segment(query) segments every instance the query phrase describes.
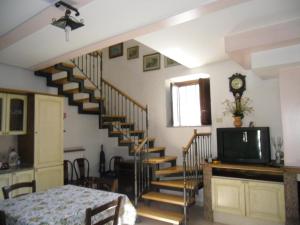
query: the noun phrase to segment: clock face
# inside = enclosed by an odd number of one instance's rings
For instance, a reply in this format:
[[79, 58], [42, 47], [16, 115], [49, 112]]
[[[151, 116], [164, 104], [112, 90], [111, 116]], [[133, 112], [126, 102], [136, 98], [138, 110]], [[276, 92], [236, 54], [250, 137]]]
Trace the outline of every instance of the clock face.
[[236, 90], [240, 89], [241, 87], [242, 89], [243, 84], [243, 80], [239, 78], [236, 78], [232, 80], [231, 83], [231, 87]]

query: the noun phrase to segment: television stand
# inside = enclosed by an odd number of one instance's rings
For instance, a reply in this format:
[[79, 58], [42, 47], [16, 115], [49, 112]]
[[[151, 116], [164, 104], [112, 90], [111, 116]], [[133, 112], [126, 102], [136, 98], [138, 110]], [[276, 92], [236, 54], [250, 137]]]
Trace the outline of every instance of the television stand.
[[215, 221], [230, 224], [234, 221], [238, 224], [242, 224], [246, 225], [251, 224], [259, 224], [264, 225], [281, 224], [285, 223], [284, 191], [283, 176], [284, 172], [282, 168], [259, 165], [237, 164], [220, 163], [218, 164], [208, 164], [204, 166], [204, 211], [205, 217]]

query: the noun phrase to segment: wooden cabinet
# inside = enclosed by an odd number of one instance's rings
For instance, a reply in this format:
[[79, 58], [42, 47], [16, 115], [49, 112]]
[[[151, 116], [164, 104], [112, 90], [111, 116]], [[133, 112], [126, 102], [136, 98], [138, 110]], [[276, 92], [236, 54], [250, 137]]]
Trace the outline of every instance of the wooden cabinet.
[[[7, 186], [12, 184], [12, 175], [10, 174], [1, 174], [0, 177], [0, 185], [1, 189], [3, 189], [2, 188], [2, 187]], [[0, 191], [0, 200], [3, 200], [4, 198], [2, 190]]]
[[35, 176], [37, 188], [37, 191], [46, 191], [47, 189], [56, 187], [64, 185], [63, 184], [63, 165], [61, 165], [59, 166], [49, 167], [37, 169], [35, 171]]
[[17, 135], [26, 134], [27, 128], [27, 96], [23, 95], [7, 94], [0, 93], [0, 135]]
[[212, 200], [213, 210], [217, 212], [224, 212], [237, 215], [277, 222], [285, 222], [284, 190], [283, 183], [275, 182], [260, 181], [241, 179], [214, 177], [212, 179]]
[[35, 168], [40, 168], [59, 165], [63, 164], [63, 125], [63, 98], [59, 97], [42, 95], [35, 95], [34, 108], [34, 115], [35, 113], [34, 122], [34, 164]]
[[[12, 184], [14, 184], [24, 182], [32, 182], [30, 181], [34, 180], [34, 174], [33, 170], [25, 170], [27, 171], [23, 171], [17, 172], [12, 174]], [[31, 193], [32, 191], [32, 189], [30, 188], [23, 188], [16, 190], [12, 192], [12, 196], [19, 195], [26, 193]]]
[[274, 183], [270, 182], [259, 182], [251, 181], [246, 184], [245, 189], [246, 194], [247, 192], [246, 199], [246, 213], [248, 217], [252, 217], [254, 218], [271, 220], [275, 222], [285, 222], [285, 216], [284, 193], [284, 188], [283, 184]]
[[0, 93], [0, 135], [4, 135], [6, 130], [5, 129], [6, 111], [5, 113], [6, 105], [6, 94], [4, 94]]
[[[2, 190], [2, 187], [18, 183], [23, 182], [29, 182], [33, 180], [34, 178], [34, 174], [33, 170], [26, 170], [22, 171], [10, 173], [0, 175], [0, 187]], [[26, 193], [30, 193], [32, 192], [31, 188], [23, 188], [12, 192], [12, 196], [18, 195]], [[0, 199], [4, 199], [3, 194], [1, 189], [0, 195]]]
[[213, 178], [212, 183], [213, 190], [212, 191], [213, 210], [230, 213], [233, 214], [245, 216], [245, 199], [244, 184], [243, 182], [239, 180], [227, 179], [223, 179]]

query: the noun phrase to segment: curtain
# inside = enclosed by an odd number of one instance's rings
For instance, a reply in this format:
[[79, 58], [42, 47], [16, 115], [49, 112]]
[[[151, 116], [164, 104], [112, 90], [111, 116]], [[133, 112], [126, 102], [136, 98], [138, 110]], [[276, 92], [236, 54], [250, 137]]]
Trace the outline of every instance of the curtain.
[[206, 79], [199, 79], [200, 100], [201, 116], [201, 124], [204, 125], [211, 125], [211, 110], [210, 91], [210, 82], [209, 78], [204, 78]]

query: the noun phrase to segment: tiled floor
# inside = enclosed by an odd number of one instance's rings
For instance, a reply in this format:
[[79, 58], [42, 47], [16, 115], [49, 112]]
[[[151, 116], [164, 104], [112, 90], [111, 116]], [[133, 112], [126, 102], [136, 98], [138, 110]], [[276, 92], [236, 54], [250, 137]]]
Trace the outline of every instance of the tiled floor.
[[[203, 208], [198, 206], [194, 206], [190, 209], [189, 220], [189, 225], [222, 225], [224, 224], [210, 222], [203, 219]], [[140, 225], [170, 225], [167, 223], [161, 222], [154, 220], [143, 218], [142, 218], [135, 224]]]

